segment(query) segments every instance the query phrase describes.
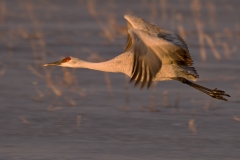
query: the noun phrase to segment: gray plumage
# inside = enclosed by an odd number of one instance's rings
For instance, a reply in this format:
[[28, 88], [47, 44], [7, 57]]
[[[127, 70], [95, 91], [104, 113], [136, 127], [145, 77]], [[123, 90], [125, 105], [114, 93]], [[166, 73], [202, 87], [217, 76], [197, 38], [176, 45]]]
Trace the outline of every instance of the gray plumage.
[[72, 57], [68, 57], [56, 62], [48, 63], [43, 66], [57, 66], [77, 68], [86, 68], [106, 72], [120, 72], [125, 74], [131, 77], [131, 82], [135, 80], [135, 86], [142, 82], [141, 89], [148, 83], [147, 87], [150, 88], [152, 81], [175, 80], [179, 81], [192, 87], [214, 98], [227, 101], [227, 100], [224, 96], [231, 97], [223, 91], [215, 89], [214, 90], [201, 86], [190, 81], [190, 80], [194, 81], [199, 77], [194, 67], [192, 66], [193, 62], [190, 55], [189, 50], [186, 44], [182, 38], [178, 35], [172, 32], [159, 27], [144, 20], [144, 19], [129, 15], [124, 16], [127, 21], [128, 33], [128, 37], [125, 52], [114, 58], [110, 60], [104, 62], [96, 63], [88, 62]]
[[134, 54], [134, 59], [132, 71], [133, 77], [132, 75], [131, 81], [136, 80], [135, 86], [139, 84], [140, 80], [143, 79], [142, 89], [145, 85], [146, 81], [148, 81], [148, 86], [149, 88], [153, 79], [154, 79], [161, 68], [162, 65], [175, 64], [185, 69], [189, 68], [192, 72], [187, 73], [197, 78], [199, 77], [194, 67], [190, 67], [193, 63], [187, 46], [183, 39], [179, 36], [170, 31], [165, 30], [155, 25], [145, 21], [144, 19], [129, 15], [124, 16], [127, 21], [128, 25], [127, 24], [128, 30], [128, 38], [127, 42], [126, 51], [132, 51]]

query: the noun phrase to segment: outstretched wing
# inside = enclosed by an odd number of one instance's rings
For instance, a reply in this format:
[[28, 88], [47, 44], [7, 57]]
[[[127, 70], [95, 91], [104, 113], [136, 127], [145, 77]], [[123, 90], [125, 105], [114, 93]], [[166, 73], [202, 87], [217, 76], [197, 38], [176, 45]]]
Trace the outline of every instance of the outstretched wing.
[[130, 81], [131, 82], [134, 80], [136, 80], [135, 86], [137, 86], [141, 80], [142, 82], [143, 80], [141, 88], [145, 87], [146, 82], [148, 82], [148, 88], [149, 88], [153, 80], [160, 69], [162, 65], [161, 59], [160, 59], [151, 47], [149, 47], [145, 40], [141, 40], [146, 36], [148, 36], [148, 33], [138, 30], [134, 29], [130, 29], [128, 30], [129, 36], [130, 39], [131, 37], [131, 44], [130, 48], [133, 50], [134, 54], [133, 66], [132, 71], [132, 77]]
[[178, 65], [187, 66], [192, 66], [193, 64], [193, 62], [189, 53], [189, 51], [187, 45], [183, 39], [178, 35], [168, 31], [162, 31], [164, 32], [160, 32], [157, 36], [161, 39], [165, 40], [174, 45], [178, 46], [178, 48], [176, 52], [169, 52], [169, 56], [173, 57], [175, 60], [174, 62], [178, 64]]
[[132, 76], [131, 81], [136, 80], [135, 86], [138, 85], [141, 80], [143, 81], [141, 89], [148, 80], [148, 87], [150, 87], [152, 81], [156, 76], [161, 68], [162, 64], [173, 64], [173, 63], [184, 66], [192, 65], [192, 61], [187, 49], [187, 45], [179, 43], [180, 42], [173, 38], [172, 43], [170, 40], [166, 40], [160, 37], [151, 35], [147, 32], [131, 28], [128, 30], [129, 36], [128, 45], [126, 49], [128, 50], [132, 49], [134, 53], [134, 59], [132, 71]]
[[157, 37], [158, 35], [158, 37], [163, 39], [171, 43], [176, 45], [181, 48], [184, 49], [189, 52], [187, 45], [183, 39], [178, 35], [168, 31], [164, 31], [159, 33], [158, 33]]

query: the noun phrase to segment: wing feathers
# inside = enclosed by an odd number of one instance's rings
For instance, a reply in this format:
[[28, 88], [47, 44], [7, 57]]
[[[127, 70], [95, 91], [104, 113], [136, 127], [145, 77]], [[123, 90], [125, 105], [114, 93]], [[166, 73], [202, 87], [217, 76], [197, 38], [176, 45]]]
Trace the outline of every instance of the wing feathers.
[[[131, 37], [132, 41], [132, 45], [131, 49], [133, 49], [134, 55], [132, 73], [132, 77], [130, 81], [131, 82], [134, 80], [136, 80], [135, 85], [136, 87], [142, 80], [143, 82], [141, 87], [142, 89], [145, 85], [148, 80], [148, 87], [150, 87], [152, 79], [154, 78], [159, 71], [161, 67], [162, 63], [160, 59], [157, 55], [157, 54], [152, 51], [151, 47], [150, 47], [141, 39], [144, 38], [143, 35], [140, 35], [142, 31], [139, 31], [135, 29], [129, 29], [129, 34]], [[143, 33], [146, 34], [148, 33]]]
[[[139, 70], [137, 71], [138, 73], [137, 82], [136, 80], [135, 86], [137, 86], [140, 82], [142, 79], [142, 70], [143, 70], [142, 66], [139, 66]], [[142, 62], [141, 60], [140, 65], [142, 65], [143, 61]]]
[[150, 31], [143, 29], [135, 29], [128, 21], [128, 36], [127, 43], [125, 51], [132, 50], [134, 54], [132, 72], [132, 77], [130, 82], [136, 80], [135, 85], [136, 86], [142, 81], [141, 89], [148, 83], [147, 89], [150, 87], [153, 80], [162, 67], [162, 64], [176, 64], [180, 66], [192, 66], [193, 64], [187, 45], [181, 37], [171, 32], [159, 29], [159, 30]]
[[138, 74], [138, 69], [139, 71], [138, 67], [139, 69], [139, 62], [135, 60], [135, 55], [134, 58], [134, 64], [136, 65], [133, 66], [132, 73], [132, 77], [130, 81], [131, 82], [135, 80]]
[[145, 67], [144, 71], [143, 80], [141, 87], [141, 89], [143, 89], [148, 79], [147, 80], [148, 75], [147, 74], [147, 67], [148, 67], [144, 62], [144, 69]]
[[126, 51], [127, 51], [131, 48], [132, 44], [132, 40], [130, 35], [128, 33], [127, 40], [127, 44], [125, 50]]

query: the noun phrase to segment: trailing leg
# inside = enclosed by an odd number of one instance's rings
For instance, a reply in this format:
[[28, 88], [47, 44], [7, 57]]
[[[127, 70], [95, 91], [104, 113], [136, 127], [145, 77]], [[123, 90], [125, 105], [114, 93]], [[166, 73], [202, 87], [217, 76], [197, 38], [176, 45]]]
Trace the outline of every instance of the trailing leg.
[[184, 78], [180, 77], [175, 77], [171, 79], [177, 80], [194, 88], [214, 98], [227, 101], [228, 100], [223, 97], [224, 96], [231, 97], [227, 94], [224, 93], [226, 92], [219, 90], [217, 90], [217, 88], [213, 90], [199, 85], [192, 82]]

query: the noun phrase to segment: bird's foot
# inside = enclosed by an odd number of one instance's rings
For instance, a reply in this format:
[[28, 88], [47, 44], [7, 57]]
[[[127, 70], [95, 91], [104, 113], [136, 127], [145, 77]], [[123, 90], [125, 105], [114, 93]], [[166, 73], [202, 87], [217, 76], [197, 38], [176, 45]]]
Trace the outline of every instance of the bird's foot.
[[228, 101], [227, 99], [222, 96], [225, 96], [230, 97], [230, 95], [224, 93], [226, 92], [219, 90], [216, 88], [210, 92], [209, 93], [210, 96], [217, 99]]

